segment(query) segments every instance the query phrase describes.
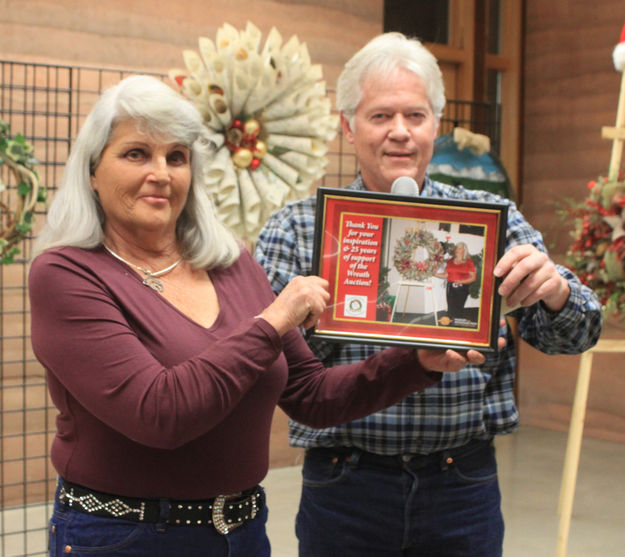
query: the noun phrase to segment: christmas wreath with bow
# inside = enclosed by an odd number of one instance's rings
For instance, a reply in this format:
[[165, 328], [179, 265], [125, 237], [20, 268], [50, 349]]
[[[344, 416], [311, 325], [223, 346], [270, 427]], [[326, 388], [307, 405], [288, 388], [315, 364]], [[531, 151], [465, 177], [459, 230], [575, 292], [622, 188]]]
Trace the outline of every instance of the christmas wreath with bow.
[[601, 177], [588, 183], [588, 196], [581, 204], [569, 201], [567, 210], [561, 213], [566, 218], [573, 217], [576, 226], [572, 234], [574, 241], [567, 252], [569, 266], [576, 272], [581, 282], [593, 289], [600, 299], [607, 317], [615, 317], [621, 324], [625, 323], [625, 176], [620, 165], [623, 148], [623, 139], [622, 134], [625, 130], [625, 25], [621, 31], [620, 41], [613, 50], [613, 58], [615, 69], [621, 73], [621, 87], [617, 111], [616, 125], [612, 128], [606, 127], [602, 128], [602, 137], [613, 140], [612, 153], [607, 177]]
[[589, 182], [588, 187], [589, 195], [581, 204], [570, 200], [566, 209], [560, 212], [565, 219], [573, 218], [575, 227], [571, 234], [574, 240], [567, 252], [567, 264], [577, 275], [581, 282], [592, 288], [599, 297], [607, 315], [615, 315], [625, 321], [625, 180], [622, 172], [618, 181], [609, 181], [605, 176]]
[[[423, 281], [431, 278], [444, 262], [444, 258], [445, 250], [443, 244], [435, 238], [431, 232], [419, 228], [415, 229], [409, 229], [405, 232], [404, 236], [398, 239], [395, 246], [393, 262], [396, 269], [403, 278], [407, 280]], [[423, 260], [417, 260], [413, 259], [414, 252], [418, 248], [425, 248], [428, 254], [427, 258]]]

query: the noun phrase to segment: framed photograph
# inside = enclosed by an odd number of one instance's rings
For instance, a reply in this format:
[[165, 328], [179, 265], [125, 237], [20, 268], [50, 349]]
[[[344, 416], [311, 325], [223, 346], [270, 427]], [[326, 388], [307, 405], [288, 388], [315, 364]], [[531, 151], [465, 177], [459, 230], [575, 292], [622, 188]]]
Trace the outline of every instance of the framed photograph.
[[462, 350], [475, 349], [486, 352], [496, 350], [501, 304], [497, 290], [500, 280], [493, 276], [494, 265], [504, 252], [508, 205], [501, 204], [403, 196], [329, 188], [318, 188], [313, 263], [313, 272], [329, 281], [331, 299], [312, 335], [333, 341], [416, 346]]

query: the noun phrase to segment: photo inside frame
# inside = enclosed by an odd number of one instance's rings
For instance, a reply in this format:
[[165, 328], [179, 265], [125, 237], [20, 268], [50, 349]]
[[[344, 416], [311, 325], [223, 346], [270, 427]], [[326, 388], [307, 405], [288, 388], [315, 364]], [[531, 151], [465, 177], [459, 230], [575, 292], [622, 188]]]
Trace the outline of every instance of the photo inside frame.
[[496, 344], [501, 300], [496, 291], [498, 282], [493, 273], [495, 263], [503, 253], [507, 208], [504, 204], [461, 202], [445, 199], [404, 197], [388, 194], [320, 188], [317, 194], [317, 219], [315, 231], [314, 272], [330, 282], [331, 301], [312, 334], [341, 342], [358, 342], [480, 349], [486, 351], [496, 349]]

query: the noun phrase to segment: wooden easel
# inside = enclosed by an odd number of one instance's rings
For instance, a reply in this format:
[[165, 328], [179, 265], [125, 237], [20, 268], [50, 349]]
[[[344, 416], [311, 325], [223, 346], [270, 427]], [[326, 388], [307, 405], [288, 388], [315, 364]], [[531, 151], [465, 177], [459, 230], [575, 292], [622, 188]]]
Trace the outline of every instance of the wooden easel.
[[560, 518], [556, 553], [556, 557], [565, 557], [570, 527], [571, 518], [583, 432], [586, 407], [590, 381], [593, 357], [594, 353], [625, 353], [625, 340], [606, 340], [600, 339], [594, 347], [582, 354], [579, 369], [573, 405], [561, 484], [558, 512]]
[[[558, 513], [560, 518], [556, 551], [556, 557], [565, 557], [566, 553], [579, 461], [588, 393], [591, 374], [593, 355], [600, 352], [625, 353], [625, 340], [607, 340], [601, 340], [591, 349], [582, 354], [579, 369], [572, 411], [559, 499]], [[615, 127], [602, 127], [602, 138], [613, 139], [613, 144], [608, 176], [608, 181], [618, 181], [619, 172], [625, 139], [625, 71], [623, 71]]]
[[608, 177], [609, 182], [617, 181], [621, 163], [623, 149], [625, 142], [625, 71], [623, 71], [617, 113], [616, 123], [615, 127], [610, 127], [604, 126], [602, 129], [602, 138], [607, 139], [612, 139], [613, 141]]

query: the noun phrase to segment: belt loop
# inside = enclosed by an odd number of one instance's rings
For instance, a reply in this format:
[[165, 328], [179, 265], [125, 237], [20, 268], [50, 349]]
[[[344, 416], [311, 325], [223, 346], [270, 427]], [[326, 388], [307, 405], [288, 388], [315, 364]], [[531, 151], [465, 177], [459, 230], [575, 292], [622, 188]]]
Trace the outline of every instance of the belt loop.
[[160, 507], [159, 520], [155, 527], [158, 533], [164, 533], [166, 529], [166, 524], [170, 517], [171, 507], [169, 500], [165, 499], [160, 499], [159, 502]]
[[357, 449], [354, 449], [345, 459], [346, 463], [352, 468], [358, 468], [361, 454], [363, 452]]

